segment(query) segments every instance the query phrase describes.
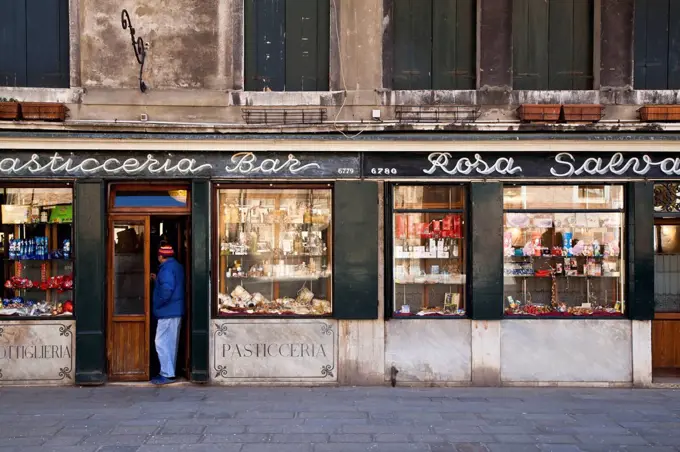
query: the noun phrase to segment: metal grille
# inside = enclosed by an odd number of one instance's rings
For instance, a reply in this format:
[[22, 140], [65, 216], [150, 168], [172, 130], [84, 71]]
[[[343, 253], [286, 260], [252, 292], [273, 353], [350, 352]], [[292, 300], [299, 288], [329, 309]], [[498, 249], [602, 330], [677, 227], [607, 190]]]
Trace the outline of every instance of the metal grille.
[[473, 122], [477, 120], [481, 114], [479, 106], [459, 106], [451, 105], [449, 106], [440, 105], [436, 106], [396, 106], [396, 117], [399, 122], [418, 123], [448, 123]]
[[654, 185], [654, 208], [655, 212], [680, 212], [680, 183], [660, 183]]
[[676, 254], [669, 254], [663, 255], [657, 254], [655, 257], [655, 293], [654, 295], [656, 312], [680, 312], [680, 255]]
[[319, 124], [327, 120], [327, 113], [325, 108], [242, 108], [242, 116], [246, 124], [286, 125]]

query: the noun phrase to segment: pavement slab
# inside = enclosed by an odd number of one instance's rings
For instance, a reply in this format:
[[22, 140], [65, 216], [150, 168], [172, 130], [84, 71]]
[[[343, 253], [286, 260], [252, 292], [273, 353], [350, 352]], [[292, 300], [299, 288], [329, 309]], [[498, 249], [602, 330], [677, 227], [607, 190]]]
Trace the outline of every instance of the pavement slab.
[[555, 452], [680, 452], [680, 390], [544, 388], [436, 388], [346, 387], [292, 388], [176, 386], [160, 388], [139, 386], [112, 385], [98, 388], [0, 388], [0, 452], [175, 452], [509, 452], [544, 451]]

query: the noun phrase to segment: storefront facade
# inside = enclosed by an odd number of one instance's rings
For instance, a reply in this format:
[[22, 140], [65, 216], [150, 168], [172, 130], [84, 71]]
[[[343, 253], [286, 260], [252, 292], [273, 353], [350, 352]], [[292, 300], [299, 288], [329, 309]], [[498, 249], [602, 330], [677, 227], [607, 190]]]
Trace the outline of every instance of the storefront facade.
[[[655, 210], [655, 187], [680, 179], [680, 160], [675, 152], [631, 150], [624, 141], [599, 151], [596, 143], [569, 152], [538, 146], [530, 152], [504, 151], [502, 142], [465, 150], [439, 142], [429, 153], [427, 144], [417, 152], [386, 152], [357, 146], [354, 151], [148, 151], [20, 150], [0, 160], [0, 176], [7, 186], [2, 215], [6, 290], [1, 339], [6, 341], [0, 384], [100, 384], [110, 381], [144, 381], [154, 372], [149, 290], [157, 237], [171, 237], [187, 271], [187, 310], [180, 347], [178, 372], [192, 382], [225, 385], [403, 384], [408, 385], [649, 385], [652, 381], [652, 336], [655, 302], [655, 242], [662, 223], [672, 227], [675, 212]], [[36, 193], [55, 192], [55, 184], [72, 198], [36, 202]], [[14, 239], [29, 239], [29, 255], [9, 255]], [[50, 214], [71, 204], [71, 221]], [[40, 295], [23, 295], [17, 292], [35, 284]], [[53, 309], [38, 313], [43, 301]]]

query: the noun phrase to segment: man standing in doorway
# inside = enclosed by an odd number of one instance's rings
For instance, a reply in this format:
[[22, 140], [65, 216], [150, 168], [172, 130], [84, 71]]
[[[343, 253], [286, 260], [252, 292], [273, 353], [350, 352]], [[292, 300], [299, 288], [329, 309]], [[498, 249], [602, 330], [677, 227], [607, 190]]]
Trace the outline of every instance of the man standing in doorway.
[[181, 324], [181, 319], [184, 313], [184, 299], [185, 289], [184, 272], [182, 266], [174, 257], [173, 247], [163, 243], [158, 252], [159, 269], [157, 275], [152, 274], [151, 278], [156, 281], [153, 293], [153, 314], [158, 320], [155, 342], [156, 349], [160, 363], [161, 370], [159, 375], [153, 378], [151, 382], [158, 385], [163, 385], [175, 382], [175, 374], [177, 351], [179, 343], [179, 335]]

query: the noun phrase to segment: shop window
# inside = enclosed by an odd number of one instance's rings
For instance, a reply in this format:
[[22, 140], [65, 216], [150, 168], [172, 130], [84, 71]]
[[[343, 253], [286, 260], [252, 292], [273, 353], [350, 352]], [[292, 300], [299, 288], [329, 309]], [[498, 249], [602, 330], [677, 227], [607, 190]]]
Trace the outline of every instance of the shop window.
[[33, 317], [73, 316], [74, 307], [73, 296], [72, 222], [72, 205], [73, 197], [71, 188], [49, 187], [51, 188], [0, 188], [0, 218], [1, 222], [0, 239], [1, 264], [4, 277], [4, 293], [0, 310], [0, 316]]
[[515, 90], [590, 90], [593, 85], [593, 41], [594, 9], [593, 0], [513, 0], [513, 85]]
[[464, 316], [466, 303], [466, 261], [467, 257], [465, 207], [466, 192], [463, 186], [446, 186], [398, 185], [393, 187], [393, 213], [392, 284], [393, 317], [429, 316]]
[[504, 186], [504, 309], [507, 316], [622, 316], [625, 311], [624, 296], [624, 249], [623, 236], [624, 214], [624, 188], [620, 185], [581, 185], [577, 186]]
[[330, 9], [330, 0], [245, 0], [245, 89], [249, 91], [327, 91], [329, 86]]
[[0, 86], [23, 87], [64, 88], [69, 87], [69, 27], [68, 0], [47, 0], [43, 1], [23, 0], [2, 1], [0, 20]]
[[660, 183], [654, 185], [654, 207], [656, 219], [654, 228], [655, 274], [654, 294], [655, 312], [664, 313], [675, 313], [680, 312], [680, 220], [677, 216], [680, 212], [680, 183]]
[[677, 70], [680, 60], [680, 4], [675, 0], [635, 0], [635, 56], [634, 54], [635, 68], [634, 80], [636, 89], [663, 90], [680, 88], [680, 75]]
[[217, 190], [217, 227], [219, 244], [217, 316], [254, 315], [277, 316], [290, 316], [331, 315], [332, 308], [332, 189], [328, 187], [298, 188], [275, 187], [271, 188], [226, 188]]
[[475, 89], [476, 73], [476, 0], [393, 0], [393, 90], [463, 90]]

